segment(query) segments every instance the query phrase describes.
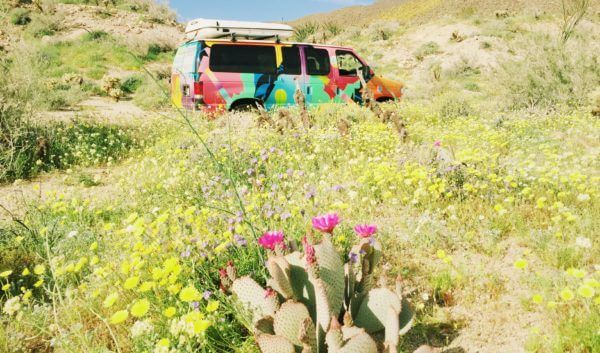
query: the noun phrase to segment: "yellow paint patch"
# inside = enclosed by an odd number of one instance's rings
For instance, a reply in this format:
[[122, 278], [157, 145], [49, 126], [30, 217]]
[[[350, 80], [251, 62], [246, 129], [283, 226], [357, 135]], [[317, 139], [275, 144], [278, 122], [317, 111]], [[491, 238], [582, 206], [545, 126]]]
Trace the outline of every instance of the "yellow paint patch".
[[182, 101], [183, 95], [181, 91], [180, 78], [177, 74], [173, 79], [172, 82], [172, 103], [174, 107], [178, 108], [182, 108]]
[[282, 89], [278, 89], [275, 93], [275, 99], [277, 104], [282, 104], [287, 102], [287, 95], [286, 91]]

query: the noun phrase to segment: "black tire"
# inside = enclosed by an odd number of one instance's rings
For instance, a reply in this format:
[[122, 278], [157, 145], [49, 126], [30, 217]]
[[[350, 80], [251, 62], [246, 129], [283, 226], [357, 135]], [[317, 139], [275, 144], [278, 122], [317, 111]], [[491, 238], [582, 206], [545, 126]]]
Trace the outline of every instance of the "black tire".
[[256, 101], [244, 101], [242, 102], [236, 103], [231, 107], [231, 111], [238, 112], [255, 112], [259, 110], [259, 103]]

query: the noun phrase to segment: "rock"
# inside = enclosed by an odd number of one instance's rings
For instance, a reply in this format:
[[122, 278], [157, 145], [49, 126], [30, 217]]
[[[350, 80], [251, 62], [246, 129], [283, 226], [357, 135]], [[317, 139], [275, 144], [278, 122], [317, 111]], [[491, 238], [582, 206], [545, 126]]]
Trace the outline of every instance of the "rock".
[[428, 345], [423, 345], [418, 348], [418, 349], [413, 352], [416, 353], [441, 353], [441, 348], [435, 348]]

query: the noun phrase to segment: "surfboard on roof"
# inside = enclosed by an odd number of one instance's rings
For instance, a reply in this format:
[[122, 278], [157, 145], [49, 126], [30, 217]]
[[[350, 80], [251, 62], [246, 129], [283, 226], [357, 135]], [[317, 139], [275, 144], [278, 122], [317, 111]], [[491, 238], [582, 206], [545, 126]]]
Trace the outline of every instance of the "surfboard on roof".
[[294, 31], [292, 27], [288, 25], [275, 23], [252, 22], [242, 21], [236, 21], [209, 19], [200, 18], [189, 22], [186, 28], [186, 37], [188, 41], [203, 39], [234, 38], [243, 39], [253, 39], [257, 40], [274, 38], [277, 39], [285, 39], [289, 38], [293, 35]]

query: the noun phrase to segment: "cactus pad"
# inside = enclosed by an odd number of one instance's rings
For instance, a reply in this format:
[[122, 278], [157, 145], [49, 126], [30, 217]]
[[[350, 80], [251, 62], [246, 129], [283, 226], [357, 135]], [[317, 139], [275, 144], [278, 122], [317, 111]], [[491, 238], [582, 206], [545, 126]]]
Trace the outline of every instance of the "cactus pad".
[[[311, 346], [315, 347], [315, 328], [307, 309], [303, 304], [291, 300], [284, 303], [276, 313], [274, 321], [274, 330], [276, 335], [284, 337], [299, 348], [302, 348], [303, 344], [300, 337], [302, 332], [308, 333], [307, 340]], [[308, 327], [303, 327], [303, 325], [308, 325]]]
[[394, 311], [398, 313], [402, 312], [402, 303], [396, 294], [388, 289], [384, 288], [377, 288], [370, 291], [367, 296], [362, 302], [359, 308], [356, 316], [354, 320], [356, 325], [363, 328], [370, 333], [378, 332], [384, 329], [386, 320], [387, 320], [389, 311]]
[[284, 298], [289, 299], [294, 297], [294, 293], [291, 282], [290, 277], [290, 265], [286, 259], [282, 256], [275, 256], [269, 258], [267, 262], [267, 268], [271, 276], [267, 283], [270, 286], [282, 295]]
[[256, 340], [261, 352], [264, 353], [294, 353], [296, 352], [293, 344], [283, 337], [264, 334], [257, 336]]
[[266, 295], [266, 290], [249, 277], [242, 277], [233, 281], [232, 292], [243, 306], [252, 313], [252, 322], [255, 323], [266, 316], [270, 316], [274, 317], [276, 312], [279, 307], [279, 303], [277, 295]]
[[322, 280], [324, 289], [330, 306], [331, 313], [339, 314], [340, 310], [342, 309], [344, 298], [345, 279], [344, 272], [344, 265], [339, 255], [330, 240], [325, 236], [321, 244], [314, 245], [319, 271], [319, 276]]
[[370, 335], [363, 331], [363, 332], [355, 336], [346, 343], [339, 353], [378, 353], [377, 345]]

